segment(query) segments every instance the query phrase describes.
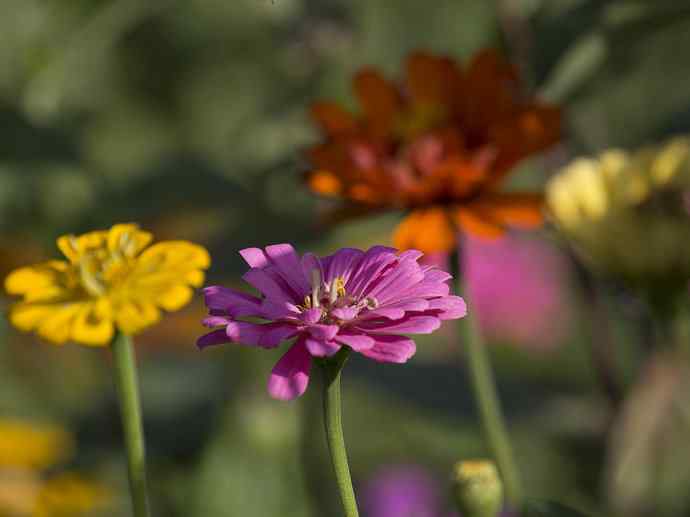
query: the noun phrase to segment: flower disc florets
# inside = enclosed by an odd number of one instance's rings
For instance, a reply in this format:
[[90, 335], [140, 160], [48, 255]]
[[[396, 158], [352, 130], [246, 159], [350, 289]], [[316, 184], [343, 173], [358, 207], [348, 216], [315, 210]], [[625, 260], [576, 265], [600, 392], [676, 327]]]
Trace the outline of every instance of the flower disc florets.
[[[400, 253], [392, 248], [377, 246], [365, 251], [346, 247], [323, 259], [307, 253], [301, 259], [290, 244], [278, 244], [261, 249], [251, 248], [239, 252], [251, 268], [242, 278], [259, 291], [261, 296], [254, 296], [218, 286], [205, 288], [206, 302], [211, 314], [203, 323], [210, 327], [222, 327], [201, 337], [198, 342], [199, 347], [231, 342], [273, 349], [286, 340], [297, 339], [277, 364], [269, 381], [269, 391], [273, 397], [288, 400], [301, 395], [307, 387], [312, 357], [330, 357], [345, 346], [377, 361], [403, 363], [415, 353], [415, 343], [403, 334], [430, 333], [439, 328], [441, 320], [461, 318], [467, 310], [461, 297], [449, 296], [449, 274], [431, 266], [422, 266], [417, 261], [423, 254], [415, 249]], [[247, 317], [258, 318], [261, 322], [244, 320]]]

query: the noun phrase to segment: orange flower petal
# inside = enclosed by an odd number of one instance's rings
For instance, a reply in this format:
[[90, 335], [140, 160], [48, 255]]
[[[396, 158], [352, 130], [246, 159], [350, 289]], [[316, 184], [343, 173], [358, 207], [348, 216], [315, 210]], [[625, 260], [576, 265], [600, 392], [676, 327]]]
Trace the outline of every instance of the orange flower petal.
[[329, 171], [325, 170], [317, 170], [308, 173], [307, 182], [310, 188], [317, 193], [326, 196], [335, 196], [342, 192], [342, 182], [336, 175]]
[[381, 197], [372, 186], [364, 183], [356, 183], [350, 187], [347, 193], [351, 199], [360, 203], [367, 203], [372, 204], [377, 202]]
[[510, 168], [526, 157], [544, 150], [559, 141], [561, 133], [561, 113], [558, 108], [545, 105], [533, 105], [516, 116], [495, 126], [490, 129], [490, 137], [498, 150], [498, 155], [495, 167], [500, 173], [494, 182], [504, 176]]
[[467, 196], [476, 191], [486, 180], [488, 172], [479, 162], [472, 161], [460, 156], [451, 156], [440, 164], [434, 172], [434, 175], [449, 179], [450, 183], [450, 192], [453, 197], [460, 198]]
[[411, 248], [418, 249], [426, 253], [445, 252], [452, 250], [456, 243], [456, 232], [445, 210], [438, 207], [416, 210], [406, 216], [398, 226], [393, 237], [395, 247], [402, 250]]
[[356, 130], [357, 125], [356, 121], [352, 114], [335, 103], [327, 102], [317, 102], [311, 106], [311, 116], [320, 129], [329, 135]]
[[462, 230], [472, 235], [483, 238], [493, 240], [501, 237], [505, 234], [505, 230], [503, 226], [489, 214], [474, 205], [462, 206], [457, 208], [452, 215], [455, 222]]
[[544, 220], [543, 207], [543, 196], [539, 194], [529, 193], [499, 193], [483, 195], [478, 201], [472, 204], [483, 212], [488, 214], [499, 223], [520, 228], [529, 229], [538, 227], [542, 225]]
[[378, 72], [370, 67], [362, 70], [355, 76], [354, 83], [355, 92], [371, 130], [375, 136], [383, 137], [389, 134], [393, 126], [395, 117], [400, 108], [400, 98], [397, 89]]
[[508, 116], [515, 110], [519, 84], [516, 68], [510, 63], [495, 49], [486, 49], [475, 55], [469, 65], [464, 77], [464, 91], [461, 100], [466, 123], [475, 130], [484, 130]]
[[461, 77], [454, 61], [446, 57], [439, 57], [423, 52], [419, 52], [409, 55], [406, 65], [406, 83], [407, 91], [414, 102], [446, 103], [450, 101], [455, 90], [461, 81]]

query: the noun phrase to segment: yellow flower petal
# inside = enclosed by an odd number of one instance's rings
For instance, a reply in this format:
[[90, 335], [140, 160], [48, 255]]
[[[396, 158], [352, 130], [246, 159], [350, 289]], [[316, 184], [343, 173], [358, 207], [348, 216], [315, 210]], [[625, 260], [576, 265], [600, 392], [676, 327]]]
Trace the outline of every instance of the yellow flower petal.
[[88, 252], [104, 248], [107, 242], [108, 231], [98, 230], [86, 233], [80, 236], [76, 236], [71, 234], [63, 236], [57, 239], [57, 246], [72, 263], [77, 263], [84, 254]]
[[104, 346], [109, 344], [113, 337], [114, 331], [113, 323], [111, 319], [100, 313], [96, 304], [90, 304], [83, 307], [77, 314], [74, 320], [72, 328], [72, 338], [76, 341], [83, 344], [94, 346]]
[[115, 319], [118, 327], [124, 334], [133, 335], [143, 330], [143, 329], [156, 323], [160, 320], [160, 311], [154, 304], [147, 302], [125, 302], [114, 309]]
[[76, 237], [71, 234], [59, 237], [56, 242], [57, 246], [66, 258], [67, 258], [73, 263], [78, 262], [79, 258], [79, 253], [76, 247]]
[[175, 311], [180, 309], [190, 301], [193, 296], [193, 291], [190, 287], [180, 284], [173, 286], [156, 298], [156, 304], [168, 311]]
[[9, 317], [11, 323], [21, 331], [30, 331], [35, 329], [44, 320], [54, 313], [55, 307], [51, 305], [39, 305], [33, 304], [19, 303], [11, 306]]
[[137, 262], [137, 272], [140, 274], [146, 272], [151, 272], [163, 270], [169, 270], [174, 268], [181, 267], [186, 271], [197, 269], [205, 269], [209, 267], [210, 263], [210, 256], [204, 247], [186, 241], [165, 241], [153, 245], [144, 251], [140, 256]]
[[185, 277], [186, 282], [195, 287], [199, 287], [203, 284], [205, 277], [204, 272], [199, 270], [189, 271]]
[[9, 295], [23, 295], [32, 291], [45, 289], [60, 283], [60, 276], [65, 274], [65, 272], [69, 266], [65, 261], [50, 261], [32, 266], [20, 268], [13, 271], [5, 278], [5, 288]]
[[112, 227], [108, 233], [107, 246], [111, 254], [121, 254], [127, 257], [134, 257], [150, 243], [153, 237], [151, 233], [140, 230], [138, 225], [134, 224], [117, 224]]
[[57, 344], [63, 344], [73, 337], [72, 334], [73, 325], [77, 316], [90, 303], [86, 302], [63, 305], [50, 305], [50, 313], [38, 324], [38, 334], [45, 339]]

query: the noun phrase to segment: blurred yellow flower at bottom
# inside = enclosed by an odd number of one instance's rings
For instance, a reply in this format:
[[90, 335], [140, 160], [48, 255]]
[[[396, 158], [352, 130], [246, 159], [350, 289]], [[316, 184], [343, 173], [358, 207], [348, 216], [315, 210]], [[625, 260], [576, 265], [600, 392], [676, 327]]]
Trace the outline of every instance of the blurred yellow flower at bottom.
[[74, 447], [73, 441], [69, 433], [58, 427], [52, 426], [32, 424], [16, 420], [0, 420], [0, 471], [6, 469], [41, 469], [52, 466], [67, 458], [73, 453]]
[[78, 517], [92, 514], [93, 511], [106, 505], [110, 498], [109, 492], [99, 484], [91, 482], [73, 474], [64, 474], [49, 480], [42, 485], [38, 492], [36, 504], [31, 517]]
[[86, 345], [105, 346], [111, 342], [116, 329], [128, 335], [135, 334], [159, 321], [162, 310], [175, 311], [187, 304], [193, 296], [193, 288], [203, 284], [204, 272], [210, 264], [209, 254], [203, 247], [186, 241], [165, 241], [148, 246], [154, 236], [140, 229], [136, 224], [118, 224], [107, 230], [93, 231], [79, 236], [69, 235], [58, 238], [57, 245], [68, 260], [54, 260], [15, 270], [6, 277], [5, 286], [7, 293], [23, 297], [10, 309], [10, 322], [21, 331], [35, 331], [42, 337], [59, 345], [70, 340]]
[[36, 474], [31, 472], [23, 472], [0, 472], [0, 516], [5, 517], [20, 517], [31, 516], [34, 512], [41, 484], [40, 480]]

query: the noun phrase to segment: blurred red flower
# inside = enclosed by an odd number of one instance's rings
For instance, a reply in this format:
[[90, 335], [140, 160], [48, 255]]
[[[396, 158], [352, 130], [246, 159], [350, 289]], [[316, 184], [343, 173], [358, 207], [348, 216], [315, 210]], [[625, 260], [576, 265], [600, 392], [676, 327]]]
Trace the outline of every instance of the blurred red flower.
[[521, 93], [516, 69], [493, 50], [484, 50], [476, 55], [464, 69], [453, 59], [420, 52], [408, 56], [403, 82], [394, 84], [373, 68], [362, 69], [354, 78], [354, 91], [362, 112], [356, 116], [333, 102], [320, 102], [312, 105], [311, 114], [324, 136], [324, 140], [307, 151], [312, 168], [307, 174], [307, 183], [316, 194], [348, 200], [340, 215], [401, 208], [407, 215], [395, 232], [395, 246], [402, 249], [417, 248], [425, 252], [448, 251], [455, 245], [457, 229], [482, 237], [497, 237], [504, 233], [506, 226], [528, 228], [541, 225], [541, 194], [499, 192], [501, 182], [516, 163], [558, 141], [560, 132], [560, 111]]

